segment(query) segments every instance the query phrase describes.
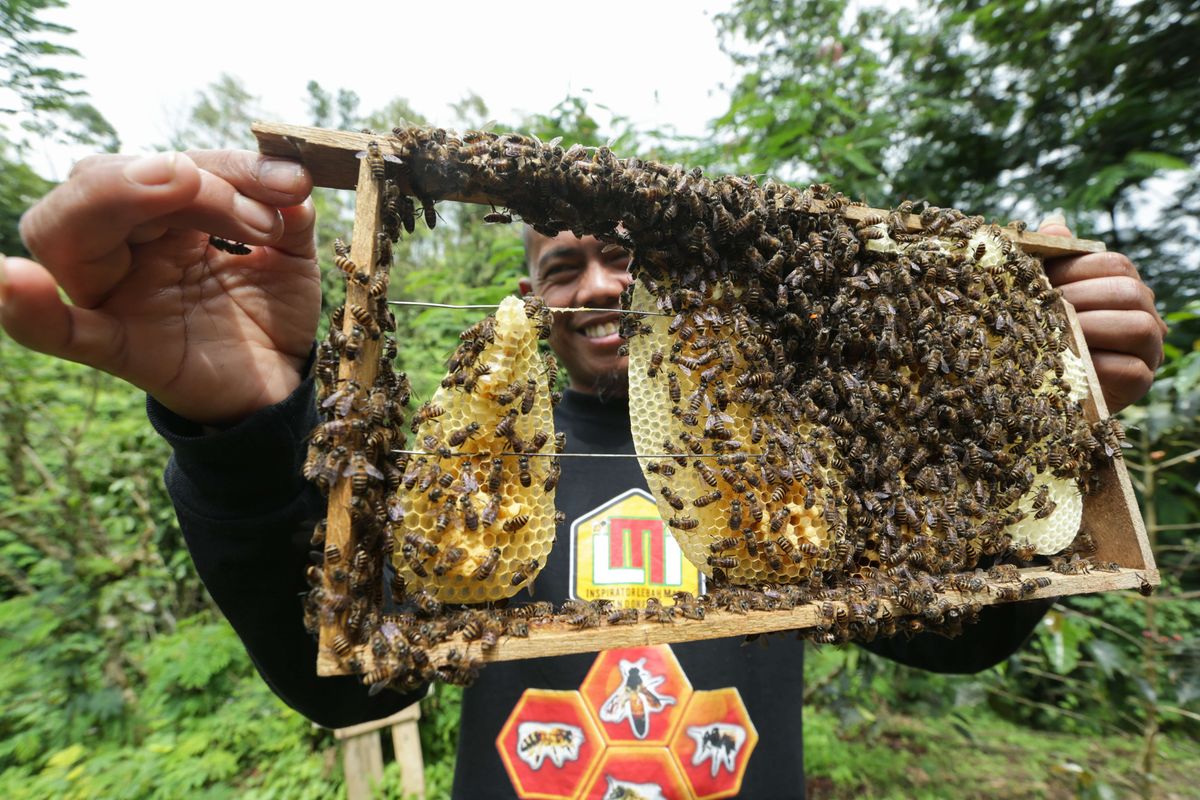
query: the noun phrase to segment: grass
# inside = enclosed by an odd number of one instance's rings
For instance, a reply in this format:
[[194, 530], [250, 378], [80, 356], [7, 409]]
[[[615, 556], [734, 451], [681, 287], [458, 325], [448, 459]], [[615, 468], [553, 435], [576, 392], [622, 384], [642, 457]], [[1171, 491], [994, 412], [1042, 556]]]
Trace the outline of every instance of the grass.
[[[870, 720], [847, 725], [832, 709], [809, 709], [805, 718], [805, 754], [809, 797], [813, 800], [839, 800], [843, 798], [991, 800], [1042, 798], [1049, 800], [1122, 798], [1140, 795], [1137, 771], [1140, 741], [1136, 736], [1118, 737], [1083, 736], [1038, 731], [1012, 724], [986, 712], [917, 718], [887, 711]], [[1161, 741], [1154, 797], [1164, 800], [1200, 797], [1200, 750], [1190, 743], [1165, 738]]]

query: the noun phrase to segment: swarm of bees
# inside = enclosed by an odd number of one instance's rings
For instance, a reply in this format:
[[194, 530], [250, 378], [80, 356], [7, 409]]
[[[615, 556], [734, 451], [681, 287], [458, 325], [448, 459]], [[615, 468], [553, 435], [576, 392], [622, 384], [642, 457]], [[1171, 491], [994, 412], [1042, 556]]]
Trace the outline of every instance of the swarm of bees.
[[[823, 184], [804, 189], [616, 156], [608, 148], [564, 147], [517, 134], [399, 127], [362, 153], [380, 186], [383, 210], [376, 265], [363, 269], [339, 243], [334, 263], [372, 299], [338, 311], [318, 365], [326, 422], [315, 432], [305, 474], [324, 487], [348, 478], [356, 552], [324, 549], [309, 598], [309, 625], [337, 618], [348, 631], [333, 648], [373, 685], [409, 686], [432, 677], [469, 682], [479, 666], [454, 649], [446, 662], [433, 665], [423, 650], [456, 631], [484, 646], [554, 619], [578, 628], [703, 618], [706, 612], [744, 613], [821, 602], [822, 622], [807, 634], [822, 642], [934, 629], [952, 633], [979, 613], [977, 603], [938, 598], [947, 589], [969, 596], [1001, 583], [1009, 600], [1042, 588], [1011, 567], [1067, 549], [1079, 532], [1082, 501], [1101, 465], [1119, 454], [1121, 431], [1115, 420], [1088, 423], [1080, 404], [1087, 394], [1082, 364], [1069, 348], [1064, 310], [1037, 263], [996, 227], [957, 211], [903, 204], [886, 218], [847, 213], [857, 205]], [[636, 283], [623, 303], [650, 316], [626, 315], [633, 433], [648, 482], [685, 555], [712, 578], [710, 594], [630, 613], [600, 601], [569, 603], [556, 613], [541, 603], [478, 616], [442, 604], [499, 601], [531, 582], [545, 561], [554, 532], [553, 492], [557, 477], [549, 384], [533, 335], [548, 330], [547, 308], [514, 300], [464, 334], [438, 394], [412, 416], [416, 456], [403, 454], [408, 382], [392, 371], [394, 323], [383, 302], [392, 241], [417, 224], [416, 196], [426, 225], [436, 225], [435, 197], [490, 198], [489, 223], [521, 218], [543, 235], [589, 234], [630, 251]], [[370, 388], [339, 377], [339, 369], [383, 336], [379, 376]], [[392, 596], [406, 610], [384, 613], [382, 562], [395, 562]], [[912, 213], [920, 214], [920, 233], [905, 224]]]

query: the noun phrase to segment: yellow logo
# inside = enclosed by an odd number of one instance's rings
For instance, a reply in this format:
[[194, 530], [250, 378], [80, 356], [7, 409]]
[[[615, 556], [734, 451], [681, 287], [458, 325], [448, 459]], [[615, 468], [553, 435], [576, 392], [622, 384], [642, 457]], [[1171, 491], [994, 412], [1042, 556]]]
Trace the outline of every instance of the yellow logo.
[[631, 489], [574, 520], [571, 529], [571, 594], [575, 599], [586, 600], [609, 598], [619, 606], [629, 608], [642, 607], [649, 597], [666, 598], [679, 591], [701, 594], [703, 577], [692, 563], [686, 559], [670, 531], [661, 518], [652, 497], [643, 489]]

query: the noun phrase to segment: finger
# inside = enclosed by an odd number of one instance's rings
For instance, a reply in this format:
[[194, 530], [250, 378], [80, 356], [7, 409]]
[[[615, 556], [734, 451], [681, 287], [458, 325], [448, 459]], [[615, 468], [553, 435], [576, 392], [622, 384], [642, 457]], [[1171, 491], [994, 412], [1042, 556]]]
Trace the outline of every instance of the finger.
[[1135, 356], [1140, 359], [1151, 369], [1156, 369], [1162, 360], [1162, 336], [1156, 315], [1140, 310], [1098, 310], [1078, 313], [1078, 320], [1089, 350], [1105, 350]]
[[1037, 232], [1046, 235], [1053, 236], [1072, 237], [1073, 234], [1067, 226], [1064, 218], [1061, 213], [1056, 212], [1046, 216], [1041, 222], [1037, 228]]
[[311, 197], [305, 199], [301, 204], [281, 209], [284, 227], [283, 233], [277, 241], [270, 246], [289, 255], [305, 258], [316, 258], [315, 230], [316, 216], [314, 204]]
[[185, 155], [169, 152], [141, 159], [122, 157], [94, 157], [79, 163], [68, 180], [27, 211], [20, 221], [20, 234], [28, 249], [76, 303], [85, 307], [100, 301], [128, 272], [131, 261], [126, 241], [133, 229], [183, 208], [194, 199], [201, 185], [201, 172]]
[[4, 288], [0, 296], [0, 324], [15, 341], [31, 349], [112, 372], [119, 372], [120, 363], [125, 359], [125, 339], [123, 326], [111, 316], [95, 311], [65, 304], [58, 294], [58, 285], [49, 271], [36, 262], [19, 258], [3, 259]]
[[1145, 284], [1138, 279], [1125, 276], [1106, 276], [1066, 284], [1060, 287], [1064, 298], [1072, 304], [1077, 311], [1084, 311], [1110, 309], [1115, 310], [1141, 310], [1155, 314], [1154, 292]]
[[1142, 398], [1148, 391], [1154, 379], [1154, 372], [1142, 359], [1129, 354], [1098, 350], [1090, 354], [1110, 413], [1115, 413]]
[[1094, 278], [1113, 276], [1139, 278], [1138, 270], [1127, 257], [1120, 253], [1103, 252], [1047, 261], [1044, 269], [1052, 285], [1057, 286]]
[[239, 192], [235, 186], [221, 177], [205, 170], [200, 170], [200, 188], [193, 201], [184, 208], [155, 220], [156, 223], [180, 230], [199, 230], [235, 241], [254, 244], [273, 244], [283, 232], [283, 223], [279, 208], [257, 200]]
[[311, 194], [312, 182], [310, 173], [299, 162], [264, 156], [250, 151], [236, 150], [188, 151], [189, 155], [201, 169], [227, 182], [240, 194], [276, 208], [293, 206], [301, 203]]

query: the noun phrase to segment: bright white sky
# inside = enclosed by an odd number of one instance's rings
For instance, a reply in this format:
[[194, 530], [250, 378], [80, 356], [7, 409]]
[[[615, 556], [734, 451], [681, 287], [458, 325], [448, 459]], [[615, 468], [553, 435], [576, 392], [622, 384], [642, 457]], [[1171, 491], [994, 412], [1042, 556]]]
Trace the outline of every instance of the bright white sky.
[[[360, 94], [362, 111], [369, 112], [400, 96], [436, 123], [453, 124], [449, 104], [474, 91], [485, 100], [493, 117], [512, 120], [522, 113], [548, 111], [568, 94], [589, 91], [588, 98], [632, 119], [639, 129], [673, 124], [680, 134], [701, 135], [708, 120], [724, 112], [733, 67], [719, 48], [713, 16], [730, 5], [729, 0], [666, 3], [652, 0], [595, 0], [588, 2], [455, 1], [325, 2], [266, 3], [253, 0], [207, 0], [187, 4], [149, 0], [72, 0], [67, 9], [46, 17], [76, 28], [66, 41], [84, 56], [61, 64], [85, 75], [80, 87], [120, 134], [125, 152], [163, 146], [194, 103], [197, 93], [226, 72], [238, 78], [277, 121], [307, 123], [305, 83], [316, 79], [328, 92], [344, 87]], [[48, 177], [62, 179], [79, 153], [46, 152]]]

